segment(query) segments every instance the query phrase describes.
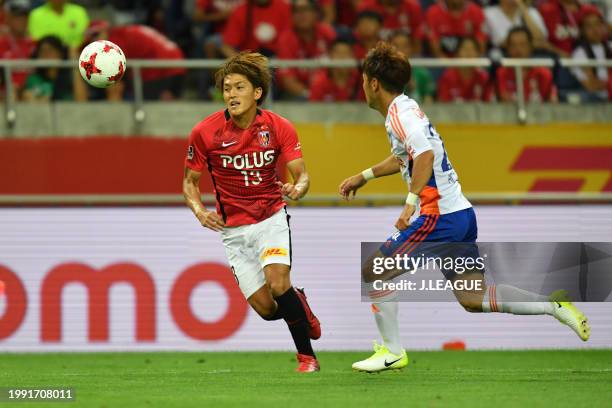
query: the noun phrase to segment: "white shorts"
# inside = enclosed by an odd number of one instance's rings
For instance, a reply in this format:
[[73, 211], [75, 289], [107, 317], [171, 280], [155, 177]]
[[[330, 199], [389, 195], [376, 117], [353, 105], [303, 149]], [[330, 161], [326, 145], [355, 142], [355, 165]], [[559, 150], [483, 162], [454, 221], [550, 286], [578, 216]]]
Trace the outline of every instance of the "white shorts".
[[260, 288], [265, 285], [264, 266], [271, 264], [280, 264], [291, 265], [291, 240], [289, 224], [289, 216], [285, 207], [270, 217], [258, 223], [235, 227], [225, 227], [221, 234], [223, 243], [229, 263], [243, 294], [247, 299]]

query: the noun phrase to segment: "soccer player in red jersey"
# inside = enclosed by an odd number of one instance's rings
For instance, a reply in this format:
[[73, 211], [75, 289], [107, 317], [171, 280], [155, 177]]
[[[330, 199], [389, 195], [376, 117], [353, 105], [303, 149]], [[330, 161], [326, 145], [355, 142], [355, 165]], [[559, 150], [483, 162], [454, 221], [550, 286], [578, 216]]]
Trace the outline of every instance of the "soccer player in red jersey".
[[430, 48], [436, 58], [454, 56], [461, 37], [470, 36], [476, 38], [480, 44], [480, 49], [485, 49], [486, 42], [487, 38], [483, 30], [485, 18], [483, 11], [478, 5], [468, 0], [444, 0], [434, 4], [427, 10], [426, 17], [428, 29]]
[[[289, 222], [283, 195], [295, 200], [302, 198], [308, 191], [309, 181], [296, 131], [288, 120], [272, 112], [258, 108], [269, 92], [271, 77], [266, 58], [258, 53], [242, 52], [228, 60], [216, 74], [217, 85], [222, 90], [226, 109], [215, 113], [196, 124], [190, 135], [183, 182], [183, 190], [186, 202], [202, 226], [220, 233], [230, 265], [240, 288], [251, 307], [265, 320], [277, 320], [282, 318], [286, 321], [298, 352], [298, 372], [312, 372], [320, 370], [310, 340], [321, 337], [319, 321], [312, 313], [302, 289], [293, 288], [290, 279], [291, 253], [291, 240]], [[216, 196], [216, 211], [206, 209], [200, 198], [199, 181], [205, 167], [211, 176]], [[282, 158], [295, 183], [282, 183], [277, 177], [276, 164]]]
[[[523, 77], [524, 97], [526, 101], [533, 102], [557, 102], [558, 100], [556, 87], [553, 80], [553, 75], [549, 68], [545, 67], [532, 67], [530, 68], [523, 68]], [[532, 54], [533, 40], [530, 32], [525, 27], [516, 27], [511, 29], [506, 40], [508, 56], [511, 58], [530, 58]], [[498, 93], [501, 101], [508, 102], [516, 101], [517, 97], [517, 84], [515, 76], [515, 69], [512, 67], [499, 67], [496, 72]]]

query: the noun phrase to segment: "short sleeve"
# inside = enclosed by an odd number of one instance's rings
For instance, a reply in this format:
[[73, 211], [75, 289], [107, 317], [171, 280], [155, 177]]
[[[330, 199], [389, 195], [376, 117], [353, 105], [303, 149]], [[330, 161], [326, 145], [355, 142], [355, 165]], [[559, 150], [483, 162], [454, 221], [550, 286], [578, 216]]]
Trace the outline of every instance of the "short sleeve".
[[413, 159], [417, 157], [424, 152], [429, 150], [433, 150], [431, 144], [427, 138], [427, 135], [425, 131], [425, 126], [421, 126], [417, 127], [415, 126], [411, 129], [410, 133], [405, 141], [407, 151]]
[[200, 132], [198, 125], [193, 129], [190, 135], [188, 144], [187, 153], [185, 160], [185, 167], [189, 168], [195, 171], [201, 172], [204, 170], [206, 163], [206, 151]]
[[286, 162], [288, 162], [302, 157], [301, 144], [298, 139], [297, 133], [293, 125], [287, 119], [280, 119], [278, 132], [281, 151], [281, 155]]
[[424, 152], [430, 150], [434, 150], [428, 139], [428, 135], [426, 121], [422, 112], [418, 107], [410, 107], [399, 115], [396, 122], [392, 121], [394, 130], [403, 139], [406, 150], [413, 159], [417, 157]]

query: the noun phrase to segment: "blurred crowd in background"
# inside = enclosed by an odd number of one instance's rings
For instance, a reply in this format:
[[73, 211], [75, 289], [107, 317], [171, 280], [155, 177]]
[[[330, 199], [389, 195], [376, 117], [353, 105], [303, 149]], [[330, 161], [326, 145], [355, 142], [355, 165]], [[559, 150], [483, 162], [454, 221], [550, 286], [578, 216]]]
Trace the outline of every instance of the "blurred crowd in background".
[[[103, 91], [87, 87], [73, 70], [49, 68], [14, 69], [12, 79], [15, 99], [27, 101], [76, 100], [129, 100], [133, 97], [129, 59], [226, 58], [242, 50], [256, 50], [270, 57], [282, 59], [362, 59], [378, 41], [389, 41], [410, 58], [489, 58], [494, 62], [490, 68], [413, 68], [412, 79], [406, 93], [420, 102], [516, 101], [517, 88], [514, 68], [499, 67], [499, 58], [571, 58], [577, 60], [612, 60], [612, 44], [609, 40], [612, 10], [605, 2], [584, 3], [573, 0], [437, 0], [99, 0], [0, 0], [0, 59], [62, 59], [77, 58], [82, 48], [93, 40], [108, 39], [121, 47], [128, 58], [128, 75], [120, 84]], [[557, 63], [553, 68], [537, 67], [523, 69], [525, 97], [528, 102], [604, 102], [612, 100], [612, 68], [563, 68]], [[362, 78], [356, 63], [356, 68], [300, 69], [277, 69], [275, 75], [274, 98], [299, 101], [363, 101]], [[170, 100], [179, 98], [211, 100], [222, 98], [214, 86], [211, 70], [143, 69], [144, 97], [148, 100]]]

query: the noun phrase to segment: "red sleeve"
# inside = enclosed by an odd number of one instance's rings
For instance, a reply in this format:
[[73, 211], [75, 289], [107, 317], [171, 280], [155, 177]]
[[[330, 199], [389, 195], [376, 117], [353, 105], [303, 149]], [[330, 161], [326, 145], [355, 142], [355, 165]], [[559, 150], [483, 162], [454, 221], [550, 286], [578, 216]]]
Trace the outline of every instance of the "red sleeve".
[[417, 39], [421, 39], [424, 37], [423, 20], [424, 22], [422, 9], [419, 3], [415, 1], [409, 1], [406, 3], [406, 7], [409, 12], [410, 18], [410, 24], [411, 36]]
[[477, 39], [484, 44], [487, 39], [487, 35], [485, 33], [483, 29], [485, 20], [484, 14], [481, 8], [477, 5], [472, 3], [471, 13], [472, 17], [471, 18], [474, 25], [474, 31], [473, 36]]
[[204, 170], [206, 163], [206, 149], [202, 138], [201, 131], [201, 126], [197, 125], [192, 129], [189, 139], [188, 146], [187, 155], [185, 159], [185, 167], [189, 168], [195, 171], [201, 172]]
[[436, 29], [440, 20], [440, 5], [434, 4], [427, 10], [426, 15], [426, 21], [427, 27], [426, 27], [428, 38], [431, 40], [439, 40], [439, 33]]
[[302, 157], [301, 145], [298, 139], [297, 133], [294, 127], [287, 119], [279, 118], [278, 121], [278, 132], [281, 149], [281, 157], [287, 163], [291, 161]]
[[230, 15], [225, 26], [222, 37], [224, 43], [238, 49], [243, 42], [245, 35], [250, 35], [250, 33], [245, 33], [245, 26], [246, 8], [244, 4], [235, 9]]
[[451, 96], [450, 89], [452, 86], [450, 79], [450, 72], [447, 68], [439, 80], [437, 86], [437, 100], [441, 102], [451, 102]]
[[309, 99], [312, 101], [323, 101], [324, 93], [325, 73], [323, 70], [316, 73], [312, 80], [310, 87], [310, 92]]

